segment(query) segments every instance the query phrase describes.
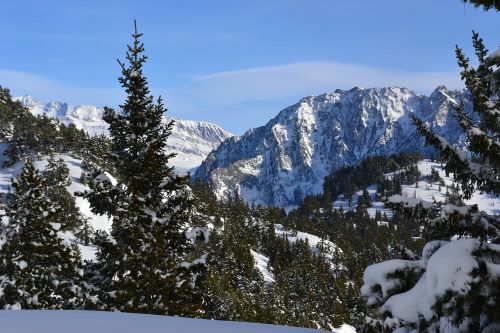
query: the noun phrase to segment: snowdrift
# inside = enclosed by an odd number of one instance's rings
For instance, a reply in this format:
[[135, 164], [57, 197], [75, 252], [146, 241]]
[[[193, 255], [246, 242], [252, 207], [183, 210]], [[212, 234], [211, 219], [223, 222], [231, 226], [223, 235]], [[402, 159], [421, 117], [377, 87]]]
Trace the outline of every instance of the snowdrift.
[[[127, 333], [145, 332], [150, 333], [223, 333], [290, 333], [325, 332], [311, 329], [278, 326], [263, 324], [233, 322], [150, 315], [112, 312], [80, 311], [49, 311], [45, 310], [31, 311], [26, 310], [16, 311], [5, 311], [0, 311], [0, 331], [12, 333], [30, 333], [34, 332], [45, 333], [89, 333], [108, 333], [112, 332]], [[355, 329], [345, 324], [337, 333], [353, 333]]]

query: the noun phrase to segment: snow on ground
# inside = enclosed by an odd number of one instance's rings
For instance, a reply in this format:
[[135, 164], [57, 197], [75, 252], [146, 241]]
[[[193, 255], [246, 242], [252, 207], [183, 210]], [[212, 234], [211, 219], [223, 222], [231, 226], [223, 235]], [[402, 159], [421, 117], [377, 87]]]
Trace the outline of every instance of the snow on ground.
[[261, 272], [264, 278], [264, 281], [272, 283], [275, 282], [274, 276], [272, 272], [269, 271], [268, 264], [269, 258], [252, 250], [250, 250], [253, 257], [255, 263], [255, 267]]
[[[420, 180], [416, 183], [411, 185], [402, 185], [402, 197], [419, 199], [430, 202], [445, 202], [446, 198], [446, 188], [455, 184], [452, 173], [447, 177], [443, 167], [440, 163], [427, 160], [419, 161], [417, 165], [421, 174]], [[479, 191], [474, 193], [471, 199], [464, 202], [467, 204], [477, 204], [479, 209], [491, 215], [500, 215], [500, 199], [493, 195], [485, 193], [480, 193]], [[377, 210], [387, 214], [389, 219], [393, 217], [393, 212], [389, 209], [384, 207], [384, 203], [376, 200], [377, 185], [373, 184], [367, 188], [372, 200], [372, 207], [368, 208], [369, 215], [374, 217]], [[342, 207], [345, 211], [350, 210], [354, 210], [357, 205], [358, 197], [362, 195], [363, 190], [358, 190], [353, 197], [353, 203], [351, 207], [348, 206], [348, 202], [341, 194], [333, 204], [333, 209], [339, 209]], [[438, 171], [440, 176], [444, 181], [444, 186], [440, 186], [439, 184], [430, 182], [430, 176], [432, 168]], [[385, 176], [391, 180], [395, 173], [388, 173]]]
[[[382, 299], [388, 298], [381, 309], [381, 312], [389, 311], [393, 316], [406, 322], [418, 324], [422, 315], [427, 322], [437, 315], [433, 306], [438, 299], [442, 299], [449, 291], [460, 295], [468, 293], [476, 279], [470, 273], [479, 267], [479, 261], [473, 254], [478, 249], [486, 245], [475, 238], [463, 238], [458, 240], [448, 241], [435, 241], [427, 244], [424, 248], [421, 259], [416, 261], [395, 259], [371, 265], [365, 271], [363, 279], [364, 285], [361, 290], [362, 295], [368, 298], [368, 303], [375, 304]], [[406, 292], [394, 294], [394, 290], [400, 287], [397, 279], [393, 279], [390, 273], [403, 270], [425, 271], [417, 283]], [[500, 274], [500, 265], [491, 261], [487, 261], [486, 266], [493, 279]], [[500, 246], [495, 244], [486, 244], [491, 251], [500, 251]]]
[[[145, 332], [150, 333], [267, 333], [287, 333], [326, 332], [311, 329], [288, 327], [263, 324], [233, 322], [150, 315], [136, 314], [130, 314], [113, 312], [77, 311], [54, 311], [42, 310], [36, 311], [23, 310], [19, 311], [0, 311], [1, 332], [14, 333], [30, 333], [34, 332], [49, 333], [89, 333], [108, 333], [112, 332], [127, 333]], [[355, 333], [354, 329], [348, 325], [344, 325], [333, 332], [342, 333]]]
[[[422, 176], [418, 184], [408, 185], [403, 185], [403, 196], [420, 199], [431, 202], [435, 199], [438, 202], [444, 202], [446, 194], [446, 186], [450, 186], [454, 184], [453, 175], [447, 176], [440, 163], [432, 162], [428, 160], [424, 160], [417, 163]], [[491, 215], [500, 215], [500, 199], [493, 195], [476, 191], [470, 200], [466, 200], [464, 204], [477, 204], [479, 209]], [[439, 172], [440, 177], [444, 180], [445, 186], [440, 186], [435, 183], [430, 183], [429, 177], [424, 177], [430, 175], [432, 168]]]
[[[371, 217], [375, 217], [376, 212], [377, 210], [383, 213], [385, 212], [388, 218], [392, 218], [393, 214], [391, 210], [384, 207], [384, 203], [376, 200], [377, 186], [373, 184], [367, 187], [367, 191], [369, 192], [372, 202], [372, 206], [367, 209], [368, 212]], [[349, 210], [354, 211], [357, 205], [358, 197], [362, 196], [363, 190], [359, 190], [354, 194], [352, 206], [350, 207], [347, 199], [341, 194], [333, 203], [333, 209], [339, 209], [341, 208], [345, 211]]]
[[277, 236], [285, 236], [290, 243], [294, 243], [299, 240], [307, 241], [313, 253], [317, 253], [321, 251], [327, 259], [333, 259], [337, 253], [341, 253], [343, 252], [337, 245], [330, 241], [326, 240], [314, 235], [300, 231], [296, 232], [284, 229], [284, 227], [280, 224], [275, 224], [275, 232]]
[[58, 235], [63, 241], [69, 245], [72, 244], [76, 244], [78, 247], [80, 251], [81, 259], [83, 261], [92, 261], [96, 260], [97, 246], [93, 245], [85, 245], [71, 233], [67, 233], [59, 232]]
[[[11, 185], [11, 179], [18, 176], [23, 166], [23, 161], [19, 161], [10, 167], [5, 168], [1, 168], [5, 158], [3, 154], [8, 145], [0, 142], [0, 199], [5, 194], [7, 194]], [[69, 175], [72, 183], [68, 188], [69, 192], [73, 193], [77, 191], [83, 191], [88, 188], [80, 182], [80, 177], [83, 170], [81, 165], [82, 161], [66, 154], [55, 155], [56, 158], [62, 158], [66, 163], [69, 169]], [[80, 197], [75, 197], [75, 201], [77, 206], [80, 210], [84, 217], [88, 218], [91, 226], [96, 230], [102, 230], [109, 231], [111, 227], [111, 220], [106, 216], [102, 216], [94, 214], [90, 211], [90, 206], [88, 201]], [[60, 237], [66, 241], [76, 243], [81, 251], [82, 260], [94, 260], [97, 249], [93, 246], [86, 246], [78, 242], [75, 236], [70, 233], [59, 233]], [[35, 160], [34, 164], [37, 169], [41, 170], [45, 169], [47, 162], [46, 156], [40, 160]], [[7, 224], [7, 219], [3, 217], [3, 222]], [[0, 214], [4, 212], [0, 210]]]
[[[69, 169], [69, 175], [72, 183], [68, 188], [68, 192], [72, 193], [85, 190], [89, 188], [80, 182], [80, 177], [83, 171], [81, 160], [66, 154], [55, 154], [55, 159], [61, 158], [65, 161]], [[89, 203], [86, 199], [79, 197], [75, 197], [76, 205], [80, 210], [84, 217], [88, 218], [92, 227], [97, 230], [102, 230], [109, 231], [111, 228], [111, 220], [106, 216], [96, 215], [91, 212]], [[41, 170], [45, 169], [47, 162], [47, 158], [43, 158], [39, 161], [34, 161], [34, 164], [37, 169]], [[22, 166], [22, 162], [19, 162]]]

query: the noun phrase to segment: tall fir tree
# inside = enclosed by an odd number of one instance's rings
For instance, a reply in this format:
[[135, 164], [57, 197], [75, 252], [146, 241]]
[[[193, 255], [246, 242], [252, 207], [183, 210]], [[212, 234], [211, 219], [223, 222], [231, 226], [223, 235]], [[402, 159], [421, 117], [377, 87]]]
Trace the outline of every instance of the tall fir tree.
[[455, 108], [457, 118], [467, 139], [467, 152], [449, 144], [446, 139], [432, 132], [422, 120], [414, 117], [414, 123], [427, 142], [437, 148], [446, 164], [445, 171], [452, 174], [461, 187], [461, 192], [455, 191], [453, 200], [443, 205], [411, 199], [403, 203], [415, 215], [424, 216], [423, 236], [428, 241], [419, 257], [387, 261], [370, 266], [365, 270], [362, 292], [369, 305], [378, 307], [382, 318], [372, 321], [368, 327], [381, 331], [391, 331], [400, 327], [406, 330], [417, 330], [421, 332], [496, 332], [500, 329], [500, 217], [479, 211], [477, 205], [464, 205], [461, 199], [470, 199], [474, 191], [482, 191], [498, 197], [500, 190], [500, 88], [498, 77], [500, 61], [500, 50], [489, 55], [479, 35], [473, 32], [473, 44], [479, 63], [478, 68], [473, 68], [461, 50], [457, 46], [456, 53], [462, 77], [469, 92], [474, 112], [479, 120], [475, 121], [465, 112], [463, 103], [458, 103]]
[[82, 307], [85, 299], [82, 278], [83, 273], [78, 249], [74, 246], [67, 245], [57, 234], [60, 227], [57, 218], [59, 211], [56, 205], [48, 197], [46, 191], [46, 183], [30, 159], [25, 159], [25, 165], [18, 179], [13, 179], [12, 184], [14, 192], [9, 195], [6, 210], [6, 215], [9, 221], [8, 226], [2, 236], [4, 243], [0, 251], [0, 271], [2, 271], [0, 305], [6, 309], [73, 309]]
[[109, 125], [109, 132], [112, 139], [112, 160], [117, 180], [116, 184], [102, 171], [94, 171], [93, 178], [90, 182], [92, 191], [86, 193], [94, 212], [111, 216], [113, 220], [111, 234], [97, 236], [98, 248], [95, 283], [101, 289], [100, 298], [102, 308], [122, 311], [189, 316], [198, 315], [201, 304], [197, 280], [205, 259], [190, 257], [190, 242], [184, 233], [188, 227], [191, 197], [186, 177], [177, 176], [168, 164], [174, 154], [166, 154], [167, 140], [174, 125], [173, 121], [163, 123], [165, 110], [161, 97], [154, 103], [148, 87], [148, 82], [143, 73], [143, 66], [147, 58], [144, 54], [144, 47], [139, 38], [143, 35], [134, 30], [133, 41], [126, 54], [127, 65], [119, 61], [123, 73], [119, 80], [128, 97], [118, 113], [106, 107], [104, 119]]

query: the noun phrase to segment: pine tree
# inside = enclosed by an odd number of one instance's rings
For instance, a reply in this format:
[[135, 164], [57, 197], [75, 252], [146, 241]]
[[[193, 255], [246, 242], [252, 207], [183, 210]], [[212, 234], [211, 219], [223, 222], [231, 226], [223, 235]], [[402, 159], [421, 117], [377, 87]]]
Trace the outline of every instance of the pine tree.
[[[362, 196], [364, 204], [367, 207], [371, 207], [372, 205], [371, 197], [367, 189], [365, 188], [362, 193]], [[359, 201], [359, 198], [358, 199]]]
[[147, 58], [143, 55], [144, 46], [140, 41], [141, 34], [136, 29], [133, 35], [133, 44], [129, 46], [126, 56], [128, 65], [119, 62], [123, 73], [119, 80], [128, 96], [119, 113], [106, 107], [104, 119], [109, 125], [109, 132], [112, 139], [112, 155], [117, 183], [112, 182], [105, 172], [96, 170], [90, 183], [92, 191], [85, 194], [95, 213], [107, 214], [113, 217], [111, 236], [101, 234], [97, 239], [100, 248], [97, 255], [95, 282], [101, 290], [100, 300], [103, 308], [123, 311], [175, 315], [196, 316], [201, 305], [198, 292], [197, 270], [201, 269], [204, 259], [189, 257], [190, 243], [185, 233], [188, 227], [191, 196], [186, 177], [177, 176], [168, 165], [174, 154], [165, 153], [167, 140], [173, 127], [173, 121], [163, 123], [165, 108], [160, 97], [155, 103], [149, 93], [147, 80], [143, 73], [143, 66]]
[[59, 213], [57, 219], [61, 226], [61, 231], [74, 231], [83, 226], [84, 222], [84, 219], [76, 205], [73, 195], [68, 191], [67, 187], [71, 185], [71, 180], [69, 177], [69, 168], [61, 157], [57, 161], [52, 153], [48, 158], [48, 163], [42, 175], [45, 179], [47, 187], [47, 195], [50, 200], [58, 206], [58, 211]]
[[57, 218], [59, 211], [56, 205], [47, 197], [45, 180], [33, 165], [30, 159], [26, 159], [25, 164], [18, 179], [13, 179], [12, 186], [15, 191], [9, 195], [6, 212], [9, 222], [7, 229], [2, 236], [5, 242], [0, 252], [0, 270], [2, 274], [1, 286], [3, 291], [0, 297], [0, 305], [6, 309], [72, 309], [82, 307], [84, 299], [84, 292], [81, 281], [83, 273], [81, 267], [79, 251], [75, 246], [66, 245], [58, 236], [59, 225]]
[[[465, 112], [463, 101], [455, 106], [456, 116], [467, 138], [467, 152], [449, 144], [444, 138], [432, 132], [422, 120], [414, 118], [414, 123], [427, 142], [437, 148], [446, 164], [445, 172], [452, 173], [461, 186], [462, 193], [452, 189], [453, 202], [437, 207], [432, 203], [415, 200], [406, 202], [407, 209], [424, 217], [423, 237], [428, 241], [423, 250], [421, 258], [412, 258], [379, 263], [366, 269], [362, 292], [370, 306], [380, 306], [381, 319], [372, 321], [373, 326], [386, 331], [402, 327], [427, 332], [445, 332], [451, 327], [458, 332], [492, 332], [500, 329], [500, 273], [500, 218], [478, 211], [477, 205], [463, 205], [462, 199], [469, 199], [477, 189], [498, 196], [500, 191], [500, 86], [497, 79], [500, 60], [500, 50], [487, 57], [488, 52], [477, 34], [473, 32], [473, 43], [479, 62], [478, 68], [470, 67], [469, 60], [457, 46], [456, 53], [459, 65], [462, 69], [461, 75], [470, 93], [473, 110], [480, 120], [476, 122]], [[419, 301], [409, 308], [406, 303], [418, 295]]]

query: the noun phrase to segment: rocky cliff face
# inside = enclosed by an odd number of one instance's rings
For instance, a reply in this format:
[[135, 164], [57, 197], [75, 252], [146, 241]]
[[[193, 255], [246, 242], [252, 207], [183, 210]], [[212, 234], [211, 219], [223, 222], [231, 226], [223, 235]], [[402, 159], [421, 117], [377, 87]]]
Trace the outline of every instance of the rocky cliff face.
[[249, 203], [272, 205], [284, 207], [295, 204], [306, 195], [321, 192], [324, 177], [344, 165], [351, 165], [370, 155], [390, 154], [405, 151], [418, 151], [430, 154], [432, 148], [425, 148], [423, 140], [413, 126], [410, 115], [414, 114], [427, 122], [435, 130], [451, 141], [461, 143], [459, 127], [453, 116], [453, 105], [464, 97], [464, 91], [450, 91], [441, 85], [429, 96], [418, 95], [406, 88], [383, 88], [365, 89], [355, 88], [348, 91], [337, 90], [332, 93], [307, 97], [282, 111], [264, 126], [250, 130], [240, 137], [233, 137], [225, 141], [211, 153], [197, 170], [195, 176], [210, 181], [219, 196], [237, 192]]
[[[192, 171], [201, 164], [201, 163], [212, 150], [218, 147], [221, 142], [233, 135], [218, 126], [207, 122], [175, 119], [175, 124], [172, 133], [168, 141], [168, 151], [178, 153], [171, 161], [173, 166], [180, 172]], [[90, 105], [71, 106], [66, 103], [60, 102], [41, 103], [30, 96], [16, 98], [33, 113], [37, 115], [45, 114], [50, 117], [56, 118], [66, 124], [74, 124], [77, 128], [86, 130], [89, 134], [94, 135], [108, 134], [107, 125], [102, 119], [104, 109]], [[165, 118], [166, 121], [172, 118]]]

